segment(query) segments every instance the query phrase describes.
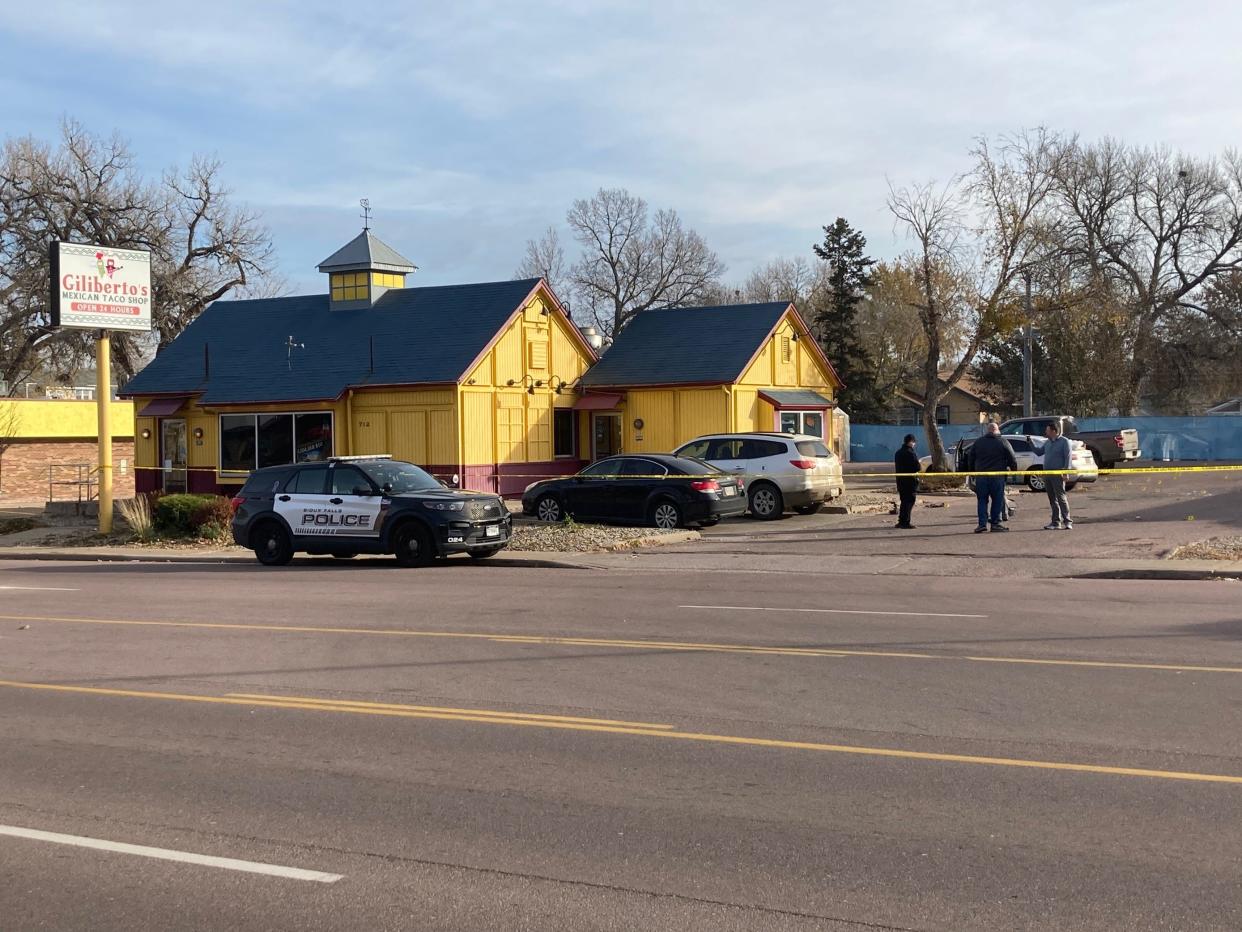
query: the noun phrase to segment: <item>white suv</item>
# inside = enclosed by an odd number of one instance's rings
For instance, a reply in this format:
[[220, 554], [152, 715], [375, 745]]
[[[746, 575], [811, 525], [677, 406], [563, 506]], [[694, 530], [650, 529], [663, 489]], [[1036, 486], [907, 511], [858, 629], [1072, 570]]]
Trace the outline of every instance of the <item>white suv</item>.
[[723, 470], [746, 476], [750, 511], [757, 519], [777, 519], [788, 509], [804, 514], [815, 514], [824, 503], [840, 496], [844, 490], [843, 471], [840, 461], [819, 438], [810, 435], [756, 432], [749, 433], [707, 435], [690, 441], [674, 451], [676, 455], [702, 459]]

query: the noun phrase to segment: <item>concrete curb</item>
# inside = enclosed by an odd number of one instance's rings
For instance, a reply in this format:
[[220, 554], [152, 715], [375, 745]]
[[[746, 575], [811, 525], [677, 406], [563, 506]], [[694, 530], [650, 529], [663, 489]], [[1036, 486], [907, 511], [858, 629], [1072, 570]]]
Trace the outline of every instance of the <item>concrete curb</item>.
[[[618, 542], [598, 552], [621, 552], [629, 550], [654, 548], [676, 544], [696, 542], [702, 539], [701, 533], [696, 530], [683, 530], [664, 534], [650, 535], [625, 541]], [[585, 554], [590, 552], [581, 552]]]

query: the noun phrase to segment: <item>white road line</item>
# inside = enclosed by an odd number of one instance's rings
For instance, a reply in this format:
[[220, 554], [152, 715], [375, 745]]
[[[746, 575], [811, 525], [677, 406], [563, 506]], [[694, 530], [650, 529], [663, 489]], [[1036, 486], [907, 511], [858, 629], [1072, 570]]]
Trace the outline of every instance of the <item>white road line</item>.
[[46, 587], [0, 585], [0, 590], [44, 591], [81, 591], [76, 588]]
[[945, 618], [985, 619], [990, 616], [979, 614], [966, 614], [864, 610], [757, 606], [711, 605], [679, 605], [680, 609], [720, 610], [743, 611], [807, 613], [842, 614], [891, 616], [912, 617]]
[[15, 837], [178, 862], [292, 879], [324, 883], [333, 883], [341, 879], [341, 875], [285, 866], [198, 854], [175, 850], [123, 843], [12, 826], [0, 825], [0, 834]]

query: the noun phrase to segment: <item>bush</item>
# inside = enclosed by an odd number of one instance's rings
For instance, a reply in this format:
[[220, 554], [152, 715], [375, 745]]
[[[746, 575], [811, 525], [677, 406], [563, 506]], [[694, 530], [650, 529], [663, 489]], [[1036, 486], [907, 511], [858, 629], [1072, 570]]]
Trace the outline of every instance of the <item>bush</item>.
[[229, 531], [232, 519], [232, 507], [229, 499], [221, 496], [210, 496], [192, 514], [191, 521], [195, 534], [200, 537], [215, 538], [225, 537]]
[[205, 527], [213, 527], [208, 536], [216, 536], [220, 529], [227, 527], [231, 519], [231, 509], [229, 500], [220, 496], [203, 494], [170, 494], [160, 497], [154, 504], [153, 526], [162, 534], [178, 536], [201, 536]]
[[135, 536], [144, 541], [151, 536], [153, 520], [151, 498], [147, 495], [141, 493], [132, 498], [118, 501], [116, 505], [118, 511]]

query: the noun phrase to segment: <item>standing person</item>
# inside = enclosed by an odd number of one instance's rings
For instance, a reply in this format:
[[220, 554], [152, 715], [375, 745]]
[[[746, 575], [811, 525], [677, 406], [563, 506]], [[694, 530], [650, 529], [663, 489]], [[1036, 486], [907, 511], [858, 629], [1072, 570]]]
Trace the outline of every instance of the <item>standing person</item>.
[[[1045, 475], [1044, 480], [1051, 510], [1051, 522], [1043, 529], [1050, 530], [1062, 529], [1069, 530], [1073, 528], [1066, 492], [1066, 475], [1053, 476]], [[1069, 469], [1072, 462], [1071, 442], [1061, 434], [1059, 424], [1054, 421], [1048, 424], [1045, 429], [1046, 443], [1044, 447], [1043, 470], [1047, 471]]]
[[[900, 476], [895, 480], [900, 500], [899, 518], [896, 527], [900, 529], [914, 529], [910, 519], [915, 502], [919, 481], [917, 476], [922, 470], [916, 451], [917, 439], [914, 434], [906, 434], [902, 445], [894, 454], [895, 472]], [[905, 478], [904, 474], [915, 474], [910, 478]]]
[[[967, 471], [990, 472], [1016, 471], [1017, 467], [1016, 456], [1008, 443], [1000, 434], [999, 425], [989, 421], [984, 436], [972, 443], [967, 456]], [[1001, 522], [1007, 506], [1004, 496], [1006, 476], [974, 476], [978, 523], [974, 533], [982, 533], [990, 529], [995, 532], [1004, 532], [1010, 529]]]

